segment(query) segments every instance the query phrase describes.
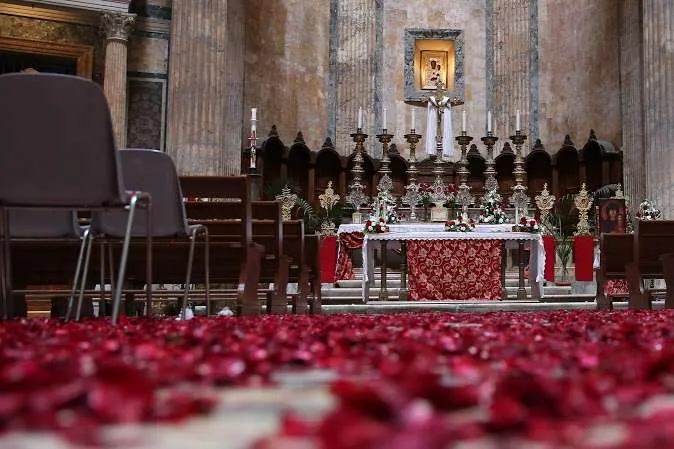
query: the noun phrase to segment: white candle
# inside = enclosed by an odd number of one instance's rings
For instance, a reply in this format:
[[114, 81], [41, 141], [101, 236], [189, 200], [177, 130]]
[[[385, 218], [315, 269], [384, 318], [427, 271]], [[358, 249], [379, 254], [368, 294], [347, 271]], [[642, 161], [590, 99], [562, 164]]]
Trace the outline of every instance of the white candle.
[[387, 108], [383, 108], [383, 129], [387, 130]]
[[411, 130], [415, 130], [417, 128], [415, 127], [416, 121], [416, 111], [417, 110], [413, 109], [412, 110], [411, 126]]
[[251, 111], [251, 132], [255, 132], [256, 130], [256, 122], [257, 112], [257, 108], [252, 108]]
[[254, 121], [256, 120], [257, 116], [257, 108], [252, 108], [251, 111], [251, 120]]
[[516, 112], [516, 131], [520, 131], [521, 129], [520, 112], [519, 108]]
[[356, 126], [360, 129], [362, 129], [363, 123], [363, 112], [362, 107], [360, 107], [358, 113], [358, 126]]
[[466, 132], [466, 112], [464, 109], [462, 112], [462, 131], [465, 132]]
[[487, 120], [487, 132], [491, 132], [492, 130], [492, 116], [491, 111], [488, 111]]

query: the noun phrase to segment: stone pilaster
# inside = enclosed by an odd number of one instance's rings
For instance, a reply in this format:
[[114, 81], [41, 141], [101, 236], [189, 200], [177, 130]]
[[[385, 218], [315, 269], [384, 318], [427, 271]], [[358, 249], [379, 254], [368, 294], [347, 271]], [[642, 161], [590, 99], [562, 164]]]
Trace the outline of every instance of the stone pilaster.
[[[381, 131], [375, 129], [375, 111], [374, 58], [376, 43], [376, 0], [340, 0], [337, 7], [337, 32], [338, 40], [335, 69], [336, 73], [336, 121], [335, 146], [341, 154], [349, 155], [353, 149], [353, 143], [350, 137], [357, 127], [358, 110], [362, 106], [364, 113], [364, 132], [372, 136]], [[372, 155], [375, 139], [369, 139], [366, 150]]]
[[674, 3], [670, 0], [642, 0], [643, 10], [643, 87], [644, 131], [646, 172], [645, 183], [647, 196], [656, 202], [663, 213], [664, 218], [674, 218], [674, 128], [671, 124], [674, 120]]
[[191, 0], [173, 2], [171, 26], [171, 40], [169, 58], [169, 81], [167, 115], [167, 151], [173, 158], [180, 173], [186, 175], [233, 175], [241, 173], [240, 158], [241, 145], [228, 144], [228, 127], [227, 118], [229, 98], [228, 87], [229, 60], [228, 32], [230, 24], [228, 20], [228, 5], [231, 0]]
[[530, 37], [531, 5], [530, 0], [493, 0], [493, 101], [493, 115], [497, 135], [506, 136], [513, 134], [516, 126], [516, 109], [521, 111], [521, 126], [525, 133], [529, 134], [531, 103], [530, 87], [531, 83], [530, 56], [532, 50]]
[[623, 147], [623, 182], [625, 195], [631, 200], [630, 206], [634, 213], [638, 207], [639, 203], [646, 195], [646, 171], [644, 145], [644, 132], [642, 90], [642, 38], [640, 0], [624, 0], [619, 2], [620, 30], [620, 75]]
[[106, 12], [102, 16], [102, 30], [106, 39], [104, 79], [104, 91], [110, 107], [116, 144], [118, 148], [124, 148], [126, 144], [127, 124], [126, 120], [127, 104], [126, 98], [127, 94], [127, 46], [129, 34], [135, 21], [135, 14], [113, 13]]

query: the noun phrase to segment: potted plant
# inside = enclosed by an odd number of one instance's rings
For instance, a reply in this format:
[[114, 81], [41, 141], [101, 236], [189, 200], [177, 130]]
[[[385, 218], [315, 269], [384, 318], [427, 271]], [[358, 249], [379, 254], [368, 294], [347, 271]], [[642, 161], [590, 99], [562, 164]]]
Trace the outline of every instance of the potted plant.
[[570, 193], [562, 197], [555, 206], [554, 210], [546, 219], [545, 227], [555, 239], [555, 249], [557, 258], [561, 266], [561, 279], [555, 278], [555, 284], [560, 285], [571, 285], [572, 282], [569, 276], [569, 265], [573, 252], [573, 234], [575, 230], [572, 220], [571, 211], [572, 213], [574, 196]]

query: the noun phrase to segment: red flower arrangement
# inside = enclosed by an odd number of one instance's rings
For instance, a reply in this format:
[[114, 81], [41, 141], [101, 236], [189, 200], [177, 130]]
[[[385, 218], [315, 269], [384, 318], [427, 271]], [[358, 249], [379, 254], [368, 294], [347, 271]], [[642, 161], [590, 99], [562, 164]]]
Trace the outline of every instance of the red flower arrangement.
[[364, 233], [385, 233], [390, 231], [390, 229], [385, 218], [379, 218], [374, 220], [370, 219], [365, 222]]
[[525, 217], [527, 216], [523, 216], [519, 218], [519, 223], [514, 227], [513, 231], [518, 232], [522, 232], [537, 233], [541, 232], [541, 227], [535, 218]]
[[473, 231], [476, 225], [475, 221], [469, 217], [465, 219], [461, 216], [456, 219], [448, 220], [445, 224], [445, 231], [452, 232], [469, 232]]

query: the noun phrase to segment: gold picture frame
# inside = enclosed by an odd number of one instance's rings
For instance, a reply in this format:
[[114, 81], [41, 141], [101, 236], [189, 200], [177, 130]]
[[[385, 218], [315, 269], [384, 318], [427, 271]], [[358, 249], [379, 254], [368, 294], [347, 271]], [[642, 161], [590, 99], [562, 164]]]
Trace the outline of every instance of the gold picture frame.
[[448, 51], [430, 50], [422, 50], [420, 53], [420, 88], [423, 90], [436, 90], [438, 81], [442, 82], [443, 86], [447, 87]]

